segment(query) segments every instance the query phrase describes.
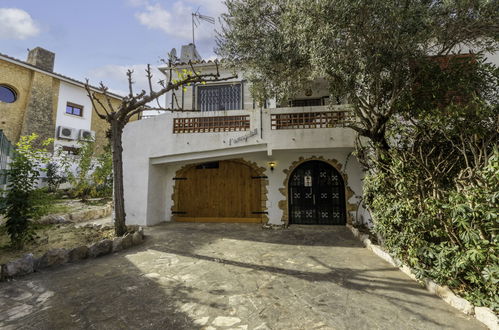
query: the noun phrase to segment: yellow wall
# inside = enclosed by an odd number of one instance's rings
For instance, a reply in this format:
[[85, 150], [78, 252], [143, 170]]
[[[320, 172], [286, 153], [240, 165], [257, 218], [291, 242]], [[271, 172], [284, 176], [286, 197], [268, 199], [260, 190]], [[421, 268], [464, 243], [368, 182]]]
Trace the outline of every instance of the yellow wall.
[[[99, 118], [94, 109], [93, 110], [91, 126], [91, 130], [96, 131], [96, 149], [98, 153], [101, 152], [103, 147], [108, 144], [108, 140], [106, 136], [109, 126], [108, 122], [106, 120]], [[115, 110], [117, 110], [121, 104], [121, 100], [113, 98], [111, 98], [111, 102]], [[105, 105], [107, 106], [107, 102], [102, 94], [96, 93], [97, 98]], [[134, 116], [130, 121], [134, 121], [138, 119], [138, 116]], [[103, 113], [102, 109], [97, 105], [99, 113]]]
[[[56, 77], [9, 62], [0, 59], [0, 83], [9, 86], [15, 90], [18, 98], [14, 103], [8, 103], [0, 102], [0, 129], [2, 129], [6, 137], [14, 144], [18, 142], [21, 135], [26, 135], [35, 132], [43, 139], [54, 136], [60, 84], [60, 80]], [[107, 121], [99, 118], [92, 108], [91, 130], [96, 131], [96, 144], [97, 152], [101, 152], [104, 146], [108, 144], [106, 134], [109, 127]], [[111, 102], [117, 110], [122, 100], [111, 98]], [[97, 94], [103, 104], [107, 105], [107, 102], [101, 94]], [[138, 119], [138, 116], [134, 116], [131, 121]]]
[[16, 143], [20, 138], [26, 109], [28, 103], [33, 75], [33, 71], [23, 67], [7, 62], [0, 60], [0, 84], [4, 84], [14, 89], [17, 93], [17, 100], [13, 103], [8, 103], [0, 102], [0, 127], [6, 136], [12, 143]]

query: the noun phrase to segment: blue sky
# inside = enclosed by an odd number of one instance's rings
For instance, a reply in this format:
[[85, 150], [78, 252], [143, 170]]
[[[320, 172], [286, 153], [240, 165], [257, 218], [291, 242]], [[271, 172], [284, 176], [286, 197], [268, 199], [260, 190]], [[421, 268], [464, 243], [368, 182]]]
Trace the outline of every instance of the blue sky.
[[[27, 59], [27, 49], [39, 46], [56, 53], [55, 67], [54, 71], [80, 80], [88, 77], [94, 85], [103, 80], [114, 92], [122, 92], [126, 90], [126, 68], [135, 68], [137, 85], [142, 85], [144, 81], [142, 70], [145, 64], [160, 65], [159, 58], [165, 58], [167, 53], [175, 46], [179, 51], [181, 45], [191, 42], [191, 13], [199, 8], [200, 13], [218, 18], [225, 8], [221, 0], [86, 0], [82, 1], [68, 0], [0, 0], [0, 52], [23, 60]], [[213, 49], [215, 45], [215, 26], [203, 22], [196, 30], [196, 44], [203, 58], [214, 58]]]

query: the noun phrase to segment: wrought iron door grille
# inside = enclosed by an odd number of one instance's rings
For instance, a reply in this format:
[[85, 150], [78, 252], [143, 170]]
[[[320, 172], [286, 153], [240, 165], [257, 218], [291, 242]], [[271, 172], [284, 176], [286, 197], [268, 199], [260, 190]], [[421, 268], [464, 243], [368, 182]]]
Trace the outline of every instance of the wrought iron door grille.
[[328, 112], [320, 112], [298, 113], [271, 114], [271, 127], [273, 130], [286, 129], [321, 128], [342, 127], [350, 120], [352, 115], [350, 111], [332, 111]]
[[289, 217], [291, 224], [311, 224], [340, 225], [346, 223], [346, 214], [344, 184], [340, 174], [330, 165], [324, 162], [318, 161], [309, 161], [299, 166], [292, 174], [288, 183]]
[[242, 131], [249, 130], [250, 126], [250, 115], [242, 115], [238, 116], [229, 116], [207, 117], [174, 118], [173, 131], [174, 134], [181, 133], [193, 133], [216, 132], [221, 132]]

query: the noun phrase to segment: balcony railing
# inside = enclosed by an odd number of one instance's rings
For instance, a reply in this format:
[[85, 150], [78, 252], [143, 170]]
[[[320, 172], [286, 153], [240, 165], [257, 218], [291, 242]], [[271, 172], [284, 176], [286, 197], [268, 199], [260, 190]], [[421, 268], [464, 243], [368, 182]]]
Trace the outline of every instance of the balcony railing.
[[182, 133], [193, 133], [216, 132], [223, 132], [242, 131], [249, 130], [250, 126], [250, 115], [239, 115], [235, 116], [227, 116], [205, 117], [175, 118], [173, 125], [173, 134]]
[[291, 113], [271, 114], [271, 127], [273, 130], [292, 129], [323, 128], [344, 127], [347, 121], [351, 119], [351, 113], [348, 111], [329, 111], [327, 112], [313, 112]]

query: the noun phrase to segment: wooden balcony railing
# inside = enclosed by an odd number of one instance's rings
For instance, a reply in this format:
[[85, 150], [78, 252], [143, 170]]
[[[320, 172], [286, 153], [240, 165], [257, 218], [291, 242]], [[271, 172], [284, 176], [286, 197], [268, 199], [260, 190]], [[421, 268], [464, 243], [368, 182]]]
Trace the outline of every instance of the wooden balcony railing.
[[173, 128], [173, 134], [182, 133], [193, 133], [216, 132], [221, 132], [242, 131], [249, 130], [250, 126], [250, 115], [238, 115], [236, 116], [228, 116], [206, 117], [176, 118], [174, 119]]
[[350, 111], [331, 111], [327, 112], [291, 113], [271, 114], [271, 130], [292, 129], [321, 128], [327, 128], [345, 126], [346, 122], [350, 120], [352, 115]]

